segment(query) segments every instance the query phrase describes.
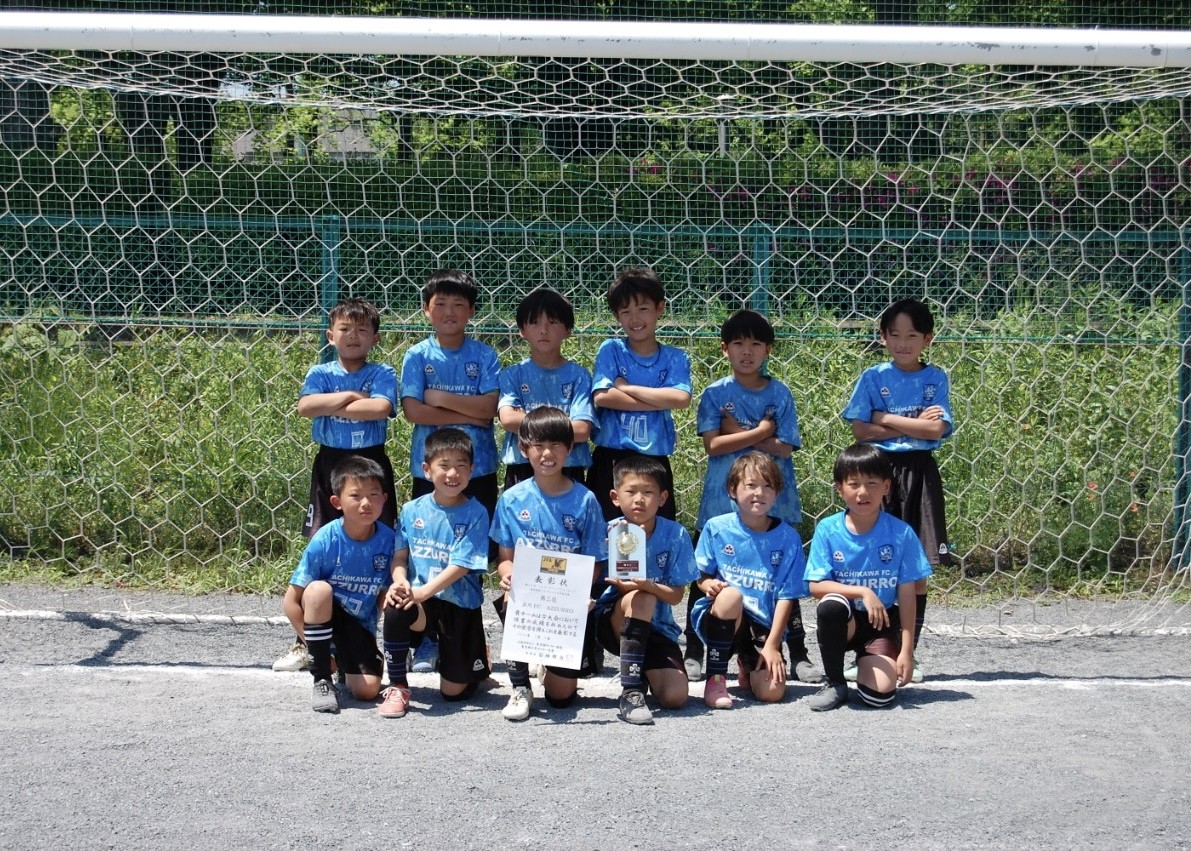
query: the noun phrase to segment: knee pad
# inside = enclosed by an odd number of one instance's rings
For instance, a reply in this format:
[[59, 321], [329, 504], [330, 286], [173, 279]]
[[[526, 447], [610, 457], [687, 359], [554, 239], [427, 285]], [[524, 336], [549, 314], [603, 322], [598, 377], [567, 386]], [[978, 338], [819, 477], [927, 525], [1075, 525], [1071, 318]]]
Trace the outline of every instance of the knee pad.
[[824, 596], [818, 603], [816, 610], [816, 621], [821, 622], [831, 622], [845, 624], [853, 618], [852, 604], [846, 598], [839, 594], [832, 593]]
[[564, 698], [556, 698], [552, 697], [547, 693], [544, 697], [550, 706], [557, 709], [564, 709], [569, 707], [574, 703], [577, 698], [577, 690]]
[[886, 708], [892, 706], [895, 701], [896, 695], [896, 691], [883, 692], [869, 687], [861, 683], [857, 683], [857, 690], [861, 699], [866, 705], [876, 708]]

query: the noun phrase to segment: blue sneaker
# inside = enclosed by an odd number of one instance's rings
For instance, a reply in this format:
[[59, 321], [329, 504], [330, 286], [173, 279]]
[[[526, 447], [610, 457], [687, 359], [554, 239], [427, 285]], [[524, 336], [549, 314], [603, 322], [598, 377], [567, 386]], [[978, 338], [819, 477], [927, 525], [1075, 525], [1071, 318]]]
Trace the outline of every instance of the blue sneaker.
[[438, 659], [438, 641], [428, 638], [424, 638], [413, 654], [413, 660], [411, 671], [417, 673], [431, 673], [435, 671]]

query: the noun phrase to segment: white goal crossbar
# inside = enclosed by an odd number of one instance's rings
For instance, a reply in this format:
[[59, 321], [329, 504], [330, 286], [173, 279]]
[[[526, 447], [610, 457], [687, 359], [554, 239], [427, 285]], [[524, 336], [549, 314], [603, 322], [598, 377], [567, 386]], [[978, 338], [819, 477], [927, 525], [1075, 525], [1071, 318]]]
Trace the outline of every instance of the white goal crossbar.
[[339, 55], [398, 55], [578, 57], [620, 59], [920, 63], [1082, 67], [1191, 68], [1191, 31], [1155, 31], [931, 26], [701, 23], [539, 20], [46, 12], [0, 11], [0, 50], [64, 50], [307, 53]]

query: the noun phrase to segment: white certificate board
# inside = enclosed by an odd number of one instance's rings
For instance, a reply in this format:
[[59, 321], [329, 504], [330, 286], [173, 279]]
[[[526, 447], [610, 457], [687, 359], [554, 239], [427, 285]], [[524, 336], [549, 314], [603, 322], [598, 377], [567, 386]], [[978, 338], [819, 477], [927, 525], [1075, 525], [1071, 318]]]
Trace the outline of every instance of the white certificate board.
[[581, 668], [583, 646], [595, 560], [588, 555], [541, 550], [519, 543], [515, 549], [508, 605], [504, 627], [501, 653], [502, 659], [574, 669]]

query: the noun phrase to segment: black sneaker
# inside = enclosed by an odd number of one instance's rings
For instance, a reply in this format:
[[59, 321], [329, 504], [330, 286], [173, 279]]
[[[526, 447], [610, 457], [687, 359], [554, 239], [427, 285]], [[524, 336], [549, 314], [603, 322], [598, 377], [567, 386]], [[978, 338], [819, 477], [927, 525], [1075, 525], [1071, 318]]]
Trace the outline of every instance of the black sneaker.
[[338, 700], [338, 692], [330, 680], [322, 679], [315, 681], [313, 686], [312, 705], [313, 712], [336, 713], [340, 711]]
[[646, 725], [654, 723], [651, 712], [646, 704], [643, 692], [639, 690], [625, 690], [619, 698], [619, 716], [628, 723], [636, 725]]
[[809, 708], [813, 711], [828, 711], [833, 710], [848, 702], [849, 696], [847, 683], [837, 683], [827, 682], [817, 693], [808, 699]]

